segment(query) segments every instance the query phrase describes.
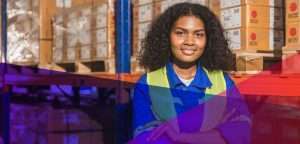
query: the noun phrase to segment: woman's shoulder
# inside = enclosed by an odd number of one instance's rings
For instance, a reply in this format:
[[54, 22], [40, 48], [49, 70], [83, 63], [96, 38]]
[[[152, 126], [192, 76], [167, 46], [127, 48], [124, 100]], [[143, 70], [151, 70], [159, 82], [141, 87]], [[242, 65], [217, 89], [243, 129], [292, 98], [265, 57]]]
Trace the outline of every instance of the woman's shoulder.
[[145, 73], [141, 75], [136, 84], [146, 84], [147, 77], [147, 73]]
[[[150, 76], [154, 76], [151, 74], [154, 74], [161, 71], [166, 70], [164, 68], [161, 68], [151, 71], [145, 73], [141, 75], [141, 76], [137, 82], [138, 83], [142, 84], [146, 84], [147, 82], [147, 77]], [[156, 74], [155, 76], [157, 76]]]
[[134, 85], [134, 89], [138, 89], [143, 88], [147, 85], [147, 74], [145, 73], [146, 74], [142, 74], [139, 79], [138, 79]]

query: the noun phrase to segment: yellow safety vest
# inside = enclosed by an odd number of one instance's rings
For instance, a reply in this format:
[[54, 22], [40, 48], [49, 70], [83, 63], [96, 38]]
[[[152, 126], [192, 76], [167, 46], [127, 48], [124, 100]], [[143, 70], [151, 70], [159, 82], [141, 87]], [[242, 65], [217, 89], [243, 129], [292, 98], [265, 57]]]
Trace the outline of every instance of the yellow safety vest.
[[[225, 113], [226, 107], [226, 98], [221, 98], [218, 96], [226, 96], [226, 83], [223, 72], [219, 70], [209, 71], [203, 67], [203, 68], [212, 84], [213, 85], [205, 90], [205, 96], [203, 100], [204, 107], [203, 122], [201, 126], [200, 131], [204, 131], [212, 129], [216, 127], [222, 120]], [[149, 86], [149, 93], [152, 104], [152, 109], [155, 114], [160, 121], [165, 121], [170, 120], [177, 117], [176, 112], [172, 94], [170, 88], [166, 71], [166, 67], [164, 67], [147, 74], [147, 83]]]

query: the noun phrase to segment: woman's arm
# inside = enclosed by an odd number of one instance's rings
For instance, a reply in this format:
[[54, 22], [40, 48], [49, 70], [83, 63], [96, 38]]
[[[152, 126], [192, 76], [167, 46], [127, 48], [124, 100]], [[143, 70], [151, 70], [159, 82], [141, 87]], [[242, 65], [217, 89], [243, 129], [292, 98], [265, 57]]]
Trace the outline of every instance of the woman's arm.
[[133, 121], [134, 137], [135, 137], [147, 131], [149, 131], [158, 126], [159, 122], [160, 121], [157, 121], [151, 109], [151, 104], [150, 97], [148, 91], [149, 91], [148, 86], [146, 83], [146, 75], [143, 75], [140, 80], [136, 83], [133, 93], [132, 99], [133, 107]]
[[230, 79], [228, 75], [225, 77], [228, 88], [227, 86], [227, 108], [222, 121], [220, 123], [215, 129], [203, 132], [183, 133], [177, 132], [170, 126], [166, 123], [154, 130], [153, 134], [150, 136], [150, 140], [157, 139], [161, 135], [166, 134], [174, 141], [185, 143], [195, 144], [199, 143], [216, 144], [222, 143], [235, 144], [250, 144], [250, 139], [251, 121], [249, 112], [245, 101], [241, 95], [231, 79]]
[[226, 142], [221, 134], [218, 130], [211, 130], [206, 132], [192, 133], [185, 133], [179, 134], [177, 141], [181, 143], [196, 144], [226, 144]]
[[163, 134], [164, 135], [168, 136], [173, 143], [195, 144], [226, 144], [226, 142], [225, 140], [219, 131], [215, 129], [209, 131], [203, 132], [185, 133], [180, 132], [177, 130], [170, 124], [172, 122], [166, 122], [155, 129], [147, 138], [148, 141], [153, 142], [154, 142], [162, 138]]
[[227, 110], [222, 122], [217, 128], [225, 139], [229, 144], [238, 144], [242, 143], [244, 144], [248, 144], [250, 143], [251, 133], [251, 116], [247, 106], [246, 101], [242, 95], [240, 93], [238, 89], [238, 86], [236, 86], [229, 76], [230, 75], [225, 74], [225, 78], [227, 86], [227, 92], [226, 90], [227, 98]]

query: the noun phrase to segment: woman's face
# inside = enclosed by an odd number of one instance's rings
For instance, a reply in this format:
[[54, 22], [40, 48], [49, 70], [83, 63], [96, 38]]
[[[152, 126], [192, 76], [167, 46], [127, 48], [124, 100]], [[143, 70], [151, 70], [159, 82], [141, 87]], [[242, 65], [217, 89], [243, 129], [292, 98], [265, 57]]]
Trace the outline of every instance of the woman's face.
[[202, 20], [194, 16], [182, 16], [175, 22], [171, 30], [170, 39], [171, 45], [171, 49], [172, 53], [176, 60], [177, 60], [183, 63], [192, 63], [196, 62], [198, 58], [202, 55], [206, 44], [206, 36], [204, 24]]

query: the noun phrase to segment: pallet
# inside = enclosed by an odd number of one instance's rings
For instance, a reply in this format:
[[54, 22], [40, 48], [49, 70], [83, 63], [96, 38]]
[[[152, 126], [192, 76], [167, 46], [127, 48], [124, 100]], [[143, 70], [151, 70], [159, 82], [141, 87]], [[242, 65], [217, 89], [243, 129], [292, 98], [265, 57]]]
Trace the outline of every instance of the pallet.
[[250, 55], [257, 56], [272, 57], [280, 57], [282, 53], [282, 52], [281, 48], [280, 50], [233, 50], [232, 52], [237, 55]]
[[63, 72], [75, 72], [75, 63], [73, 62], [64, 62], [60, 63], [53, 63], [51, 68], [54, 68], [49, 70], [53, 70], [56, 71], [54, 70], [59, 70]]
[[115, 73], [115, 60], [113, 59], [104, 59], [106, 60], [90, 61], [77, 61], [76, 64], [76, 73], [85, 74], [96, 72], [102, 72]]
[[286, 51], [284, 52], [291, 51], [300, 51], [300, 45], [298, 46], [284, 46], [282, 49], [282, 51]]
[[97, 60], [92, 60], [94, 61], [89, 60], [83, 61], [77, 60], [74, 62], [67, 62], [55, 63], [50, 66], [46, 67], [49, 68], [51, 70], [56, 70], [65, 72], [69, 72], [81, 74], [89, 74], [95, 72], [102, 72], [115, 73], [115, 60], [113, 59], [99, 59]]

